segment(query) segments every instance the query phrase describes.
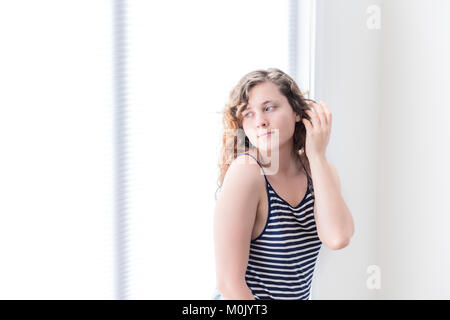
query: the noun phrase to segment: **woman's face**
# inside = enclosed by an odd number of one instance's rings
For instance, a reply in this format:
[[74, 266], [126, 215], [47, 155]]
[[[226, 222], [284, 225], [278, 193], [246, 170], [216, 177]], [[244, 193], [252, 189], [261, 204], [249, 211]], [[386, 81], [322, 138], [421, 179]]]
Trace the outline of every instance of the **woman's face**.
[[[278, 148], [287, 143], [293, 143], [292, 140], [295, 128], [295, 123], [301, 120], [300, 116], [294, 112], [287, 99], [279, 90], [277, 86], [271, 82], [265, 82], [257, 85], [250, 90], [249, 95], [249, 101], [247, 107], [242, 113], [243, 118], [242, 123], [244, 132], [254, 147], [261, 150], [267, 151], [273, 148]], [[268, 135], [262, 135], [268, 132], [272, 133]]]

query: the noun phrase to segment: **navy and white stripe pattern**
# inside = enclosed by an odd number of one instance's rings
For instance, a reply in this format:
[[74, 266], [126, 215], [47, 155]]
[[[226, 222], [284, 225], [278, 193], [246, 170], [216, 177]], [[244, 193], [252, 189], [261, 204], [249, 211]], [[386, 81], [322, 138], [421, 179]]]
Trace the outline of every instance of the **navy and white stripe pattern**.
[[[260, 235], [250, 243], [250, 251], [248, 264], [245, 276], [246, 283], [257, 300], [264, 299], [297, 299], [308, 300], [310, 292], [312, 278], [316, 262], [322, 243], [318, 236], [314, 216], [314, 193], [311, 179], [307, 173], [308, 183], [307, 191], [298, 206], [293, 207], [278, 195], [269, 182], [265, 174], [267, 196], [269, 205], [268, 216], [264, 229]], [[252, 155], [244, 153], [256, 159]]]

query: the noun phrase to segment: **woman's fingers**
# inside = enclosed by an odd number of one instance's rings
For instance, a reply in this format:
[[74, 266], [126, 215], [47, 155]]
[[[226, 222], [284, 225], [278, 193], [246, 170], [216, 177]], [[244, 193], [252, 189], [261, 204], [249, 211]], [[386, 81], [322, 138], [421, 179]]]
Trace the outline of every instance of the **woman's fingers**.
[[326, 120], [329, 127], [331, 128], [332, 120], [332, 115], [329, 109], [327, 104], [325, 102], [321, 102], [322, 107], [324, 111]]
[[307, 118], [302, 118], [302, 121], [305, 127], [307, 135], [309, 135], [312, 128], [312, 124], [311, 124], [310, 120], [306, 119]]
[[331, 128], [331, 123], [332, 117], [328, 107], [325, 102], [320, 102], [320, 104], [318, 104], [314, 102], [311, 103], [311, 104], [314, 110], [314, 112], [308, 110], [307, 113], [311, 118], [311, 122], [312, 122], [314, 128], [316, 128], [323, 127], [324, 129], [329, 128]]
[[317, 115], [320, 120], [320, 122], [323, 127], [327, 125], [327, 121], [325, 113], [323, 106], [322, 107], [323, 102], [321, 102], [318, 104], [316, 103], [313, 105]]
[[321, 121], [319, 116], [318, 115], [315, 105], [316, 105], [315, 102], [311, 102], [311, 106], [313, 110], [308, 110], [305, 112], [309, 115], [311, 124], [313, 128], [320, 128], [321, 124]]

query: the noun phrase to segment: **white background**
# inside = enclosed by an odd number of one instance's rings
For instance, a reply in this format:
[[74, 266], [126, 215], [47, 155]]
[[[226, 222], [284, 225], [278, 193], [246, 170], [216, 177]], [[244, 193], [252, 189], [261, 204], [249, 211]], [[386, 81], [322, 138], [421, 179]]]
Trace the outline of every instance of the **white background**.
[[114, 297], [113, 197], [112, 54], [112, 9], [109, 1], [0, 1], [0, 8], [0, 195], [0, 299], [108, 299]]
[[[343, 195], [355, 219], [355, 235], [347, 248], [333, 252], [324, 246], [318, 260], [312, 291], [312, 299], [391, 299], [450, 298], [449, 217], [449, 137], [449, 38], [449, 1], [399, 0], [318, 0], [315, 98], [327, 102], [333, 114], [333, 128], [327, 155], [339, 171]], [[115, 299], [116, 263], [114, 217], [114, 160], [113, 14], [112, 1], [44, 1], [0, 1], [0, 259], [0, 299]], [[128, 263], [129, 299], [209, 299], [215, 284], [212, 222], [218, 171], [217, 165], [221, 130], [221, 113], [231, 89], [243, 74], [259, 68], [277, 67], [288, 70], [288, 1], [235, 1], [177, 1], [169, 2], [129, 1], [127, 9], [127, 49], [128, 158], [127, 211], [130, 217]], [[373, 31], [367, 27], [367, 7], [377, 4], [381, 10], [381, 28]], [[367, 288], [368, 266], [377, 265], [381, 272], [381, 289]]]

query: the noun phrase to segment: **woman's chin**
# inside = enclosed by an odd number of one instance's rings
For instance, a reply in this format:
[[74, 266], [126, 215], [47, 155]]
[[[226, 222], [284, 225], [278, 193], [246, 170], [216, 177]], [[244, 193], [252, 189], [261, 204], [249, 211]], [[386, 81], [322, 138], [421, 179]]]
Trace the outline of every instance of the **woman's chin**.
[[268, 145], [270, 146], [259, 145], [261, 146], [257, 146], [258, 151], [263, 154], [269, 155], [275, 151], [278, 150], [278, 146], [274, 145], [276, 146], [271, 145], [273, 146]]
[[268, 155], [274, 151], [279, 150], [279, 145], [277, 142], [270, 139], [266, 139], [262, 138], [263, 139], [258, 139], [254, 145], [256, 150], [257, 149], [260, 153]]

